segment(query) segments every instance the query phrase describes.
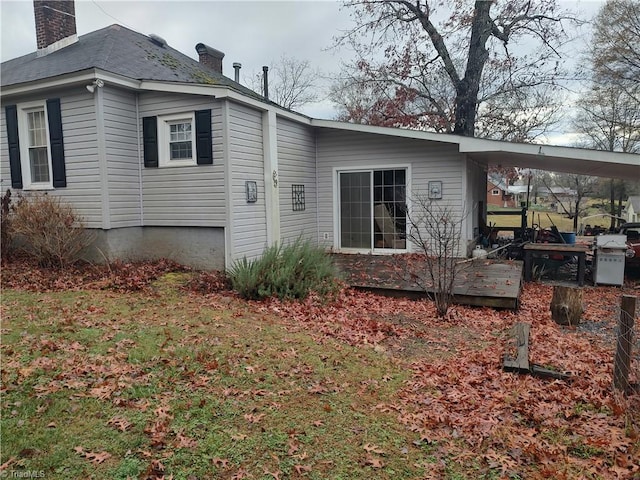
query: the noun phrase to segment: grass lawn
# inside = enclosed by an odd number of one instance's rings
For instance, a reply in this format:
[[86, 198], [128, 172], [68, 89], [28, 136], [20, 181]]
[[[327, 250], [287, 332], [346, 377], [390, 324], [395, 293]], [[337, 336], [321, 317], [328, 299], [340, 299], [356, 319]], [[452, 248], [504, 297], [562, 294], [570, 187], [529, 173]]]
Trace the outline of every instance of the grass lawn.
[[[599, 289], [587, 294], [587, 321], [605, 323], [596, 333], [561, 330], [538, 305], [550, 299], [550, 289], [536, 285], [527, 289], [520, 313], [456, 307], [448, 320], [436, 319], [432, 302], [382, 298], [346, 290], [336, 303], [244, 302], [229, 292], [201, 295], [180, 288], [189, 273], [171, 273], [140, 293], [87, 289], [37, 292], [5, 287], [2, 296], [2, 445], [0, 474], [21, 475], [28, 470], [52, 478], [298, 479], [408, 479], [629, 478], [638, 474], [637, 455], [640, 450], [635, 421], [611, 391], [612, 332], [619, 289]], [[532, 354], [536, 362], [573, 373], [575, 382], [549, 381], [502, 372], [500, 366], [513, 322], [524, 319], [533, 323]]]
[[[554, 225], [562, 232], [573, 232], [573, 220], [562, 214], [556, 212], [552, 212], [529, 210], [527, 217], [527, 226], [530, 227], [535, 224], [542, 228], [548, 228]], [[489, 213], [487, 221], [500, 227], [519, 227], [521, 224], [521, 209], [507, 209], [496, 207], [491, 207], [488, 211], [508, 211], [513, 210], [513, 215], [492, 215]]]

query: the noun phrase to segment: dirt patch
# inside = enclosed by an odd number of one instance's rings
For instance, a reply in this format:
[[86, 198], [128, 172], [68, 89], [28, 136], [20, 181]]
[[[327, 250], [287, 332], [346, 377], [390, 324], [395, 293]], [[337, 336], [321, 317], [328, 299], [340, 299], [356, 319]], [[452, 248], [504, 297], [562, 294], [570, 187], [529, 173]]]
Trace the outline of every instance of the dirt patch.
[[480, 333], [466, 327], [444, 324], [438, 327], [430, 326], [414, 316], [404, 313], [396, 313], [384, 315], [371, 315], [372, 319], [401, 327], [406, 335], [386, 338], [381, 344], [385, 351], [390, 355], [407, 360], [420, 359], [430, 361], [440, 360], [455, 357], [458, 353], [458, 345], [464, 345], [465, 349], [480, 350], [486, 347], [487, 342]]

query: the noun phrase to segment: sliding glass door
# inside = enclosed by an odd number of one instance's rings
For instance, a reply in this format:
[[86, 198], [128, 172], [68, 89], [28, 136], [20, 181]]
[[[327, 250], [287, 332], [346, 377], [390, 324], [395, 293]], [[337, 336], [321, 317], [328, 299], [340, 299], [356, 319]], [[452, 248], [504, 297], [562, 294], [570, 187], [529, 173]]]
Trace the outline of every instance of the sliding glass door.
[[341, 248], [366, 249], [371, 249], [371, 176], [370, 172], [340, 172], [340, 179], [340, 232]]
[[406, 169], [378, 169], [363, 171], [339, 172], [340, 242], [340, 249], [373, 250], [403, 250], [407, 249], [406, 238]]

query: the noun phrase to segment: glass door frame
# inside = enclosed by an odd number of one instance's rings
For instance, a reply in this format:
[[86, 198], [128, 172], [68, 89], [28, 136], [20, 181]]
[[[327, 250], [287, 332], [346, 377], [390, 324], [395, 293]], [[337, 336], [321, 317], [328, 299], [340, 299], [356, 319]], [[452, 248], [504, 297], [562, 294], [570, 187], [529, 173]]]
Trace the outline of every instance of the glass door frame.
[[[334, 235], [334, 247], [339, 253], [372, 254], [392, 254], [407, 253], [411, 251], [411, 245], [407, 235], [405, 249], [379, 248], [375, 248], [374, 243], [375, 218], [374, 213], [374, 171], [385, 170], [405, 170], [405, 202], [408, 213], [411, 207], [410, 197], [411, 185], [411, 164], [384, 164], [364, 167], [333, 167]], [[341, 206], [340, 175], [343, 173], [370, 173], [370, 217], [371, 221], [370, 238], [370, 248], [343, 248], [341, 244], [342, 235], [341, 228]], [[409, 227], [408, 218], [407, 220], [407, 234]]]

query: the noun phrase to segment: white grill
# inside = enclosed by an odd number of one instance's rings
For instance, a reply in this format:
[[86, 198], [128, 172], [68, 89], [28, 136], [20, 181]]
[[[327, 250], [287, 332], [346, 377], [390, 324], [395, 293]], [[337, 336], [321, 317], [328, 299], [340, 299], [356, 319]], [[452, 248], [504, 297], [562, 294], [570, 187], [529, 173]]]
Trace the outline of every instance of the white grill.
[[603, 284], [620, 286], [624, 285], [625, 254], [627, 249], [626, 243], [627, 235], [601, 235], [596, 237], [596, 248], [594, 260], [594, 284]]

